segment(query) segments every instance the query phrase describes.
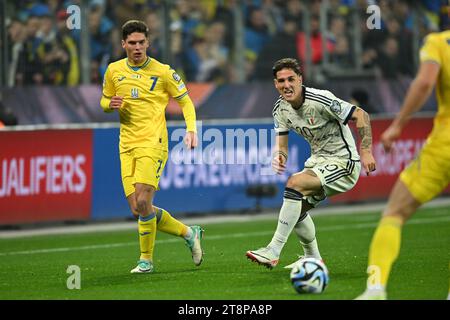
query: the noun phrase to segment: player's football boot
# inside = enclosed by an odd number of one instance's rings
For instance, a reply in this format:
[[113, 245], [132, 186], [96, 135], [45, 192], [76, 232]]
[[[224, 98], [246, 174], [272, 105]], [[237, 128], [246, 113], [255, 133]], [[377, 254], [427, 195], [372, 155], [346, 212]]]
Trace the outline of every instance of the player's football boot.
[[[298, 260], [290, 264], [285, 266], [284, 268], [287, 269], [293, 269], [293, 268], [297, 263], [301, 263], [299, 262], [307, 257], [304, 257], [306, 256], [300, 255], [298, 256]], [[323, 259], [320, 259], [320, 261], [324, 263]]]
[[149, 261], [145, 260], [139, 260], [137, 266], [129, 272], [132, 273], [149, 273], [153, 272], [154, 266], [153, 268], [153, 264]]
[[203, 236], [204, 230], [199, 226], [191, 226], [190, 228], [192, 229], [193, 233], [191, 238], [187, 240], [186, 239], [186, 244], [190, 250], [192, 254], [193, 261], [196, 266], [200, 266], [203, 260], [203, 255], [204, 253], [201, 246], [201, 241]]
[[246, 256], [253, 261], [265, 266], [270, 269], [271, 269], [277, 265], [279, 260], [279, 257], [275, 255], [270, 247], [265, 247], [255, 250], [251, 250], [246, 252]]
[[354, 299], [355, 300], [387, 300], [387, 295], [385, 290], [379, 289], [375, 289], [371, 290], [367, 289], [366, 291]]

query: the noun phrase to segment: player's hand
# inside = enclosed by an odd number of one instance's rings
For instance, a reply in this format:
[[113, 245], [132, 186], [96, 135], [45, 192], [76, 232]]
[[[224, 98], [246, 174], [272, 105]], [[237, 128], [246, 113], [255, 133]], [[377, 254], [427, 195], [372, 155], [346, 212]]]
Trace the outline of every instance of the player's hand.
[[372, 172], [376, 170], [376, 162], [370, 150], [361, 150], [361, 162], [363, 167], [365, 171], [367, 176], [371, 175], [370, 174], [370, 172]]
[[113, 96], [111, 99], [109, 107], [111, 108], [109, 109], [120, 109], [123, 103], [123, 97], [119, 96]]
[[395, 124], [391, 124], [382, 134], [380, 138], [381, 142], [383, 145], [385, 152], [389, 152], [392, 150], [395, 140], [400, 136], [401, 132], [401, 128]]
[[278, 174], [282, 174], [286, 169], [287, 156], [284, 152], [278, 151], [274, 153], [272, 160], [272, 167], [274, 171]]
[[184, 138], [184, 142], [187, 148], [190, 149], [197, 147], [198, 143], [198, 138], [196, 133], [191, 131], [187, 131]]

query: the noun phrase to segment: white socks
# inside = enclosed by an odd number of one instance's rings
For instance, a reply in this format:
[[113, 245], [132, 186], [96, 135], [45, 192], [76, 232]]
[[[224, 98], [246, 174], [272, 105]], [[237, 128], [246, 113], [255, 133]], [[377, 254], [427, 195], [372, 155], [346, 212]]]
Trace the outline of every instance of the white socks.
[[303, 220], [298, 222], [295, 226], [294, 230], [298, 237], [301, 244], [303, 248], [305, 257], [309, 258], [310, 257], [316, 258], [318, 259], [322, 259], [319, 251], [317, 241], [315, 235], [315, 226], [313, 221], [310, 215], [306, 214], [306, 216]]
[[303, 248], [305, 257], [312, 257], [322, 260], [315, 235], [315, 226], [311, 217], [307, 214], [303, 220], [298, 221], [301, 215], [302, 203], [303, 194], [291, 188], [286, 188], [284, 194], [283, 203], [280, 212], [276, 231], [268, 247], [270, 247], [275, 255], [279, 257], [282, 250], [290, 234], [294, 230], [298, 237], [301, 245]]
[[280, 211], [279, 216], [277, 228], [271, 242], [269, 243], [268, 247], [270, 247], [275, 255], [279, 256], [290, 234], [294, 228], [299, 218], [301, 213], [302, 203], [302, 194], [295, 190], [290, 188], [286, 188], [284, 194], [283, 204]]

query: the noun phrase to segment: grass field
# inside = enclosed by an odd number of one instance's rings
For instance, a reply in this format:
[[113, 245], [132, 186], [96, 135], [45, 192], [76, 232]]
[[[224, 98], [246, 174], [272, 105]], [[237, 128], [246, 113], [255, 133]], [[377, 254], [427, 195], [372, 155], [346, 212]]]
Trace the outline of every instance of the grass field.
[[[133, 275], [128, 272], [135, 264], [138, 253], [137, 232], [129, 231], [105, 232], [64, 235], [40, 236], [0, 240], [0, 299], [141, 299], [200, 300], [223, 299], [228, 300], [245, 299], [250, 300], [352, 299], [364, 290], [368, 247], [380, 213], [361, 213], [357, 214], [331, 215], [314, 217], [320, 249], [330, 272], [330, 283], [324, 293], [319, 295], [299, 295], [292, 289], [289, 279], [289, 271], [281, 267], [295, 260], [300, 250], [295, 235], [291, 236], [282, 254], [279, 267], [269, 270], [245, 259], [245, 251], [255, 249], [268, 243], [276, 226], [276, 219], [260, 221], [202, 225], [206, 232], [203, 243], [206, 254], [204, 262], [199, 268], [193, 265], [189, 252], [182, 240], [161, 233], [157, 235], [155, 258], [155, 274]], [[420, 210], [404, 228], [401, 254], [391, 275], [389, 299], [446, 299], [449, 287], [450, 207]], [[81, 290], [67, 290], [66, 283], [69, 276], [66, 272], [68, 265], [78, 265], [81, 271]]]

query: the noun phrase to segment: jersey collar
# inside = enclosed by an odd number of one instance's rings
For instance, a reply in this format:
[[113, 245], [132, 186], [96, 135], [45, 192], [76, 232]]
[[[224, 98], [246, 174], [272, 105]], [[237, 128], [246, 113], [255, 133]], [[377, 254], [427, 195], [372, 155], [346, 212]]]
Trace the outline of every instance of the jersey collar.
[[129, 64], [128, 58], [124, 58], [126, 59], [126, 63], [128, 67], [134, 71], [137, 71], [146, 67], [149, 63], [151, 59], [147, 55], [147, 59], [146, 60], [142, 65], [138, 66], [133, 66]]

